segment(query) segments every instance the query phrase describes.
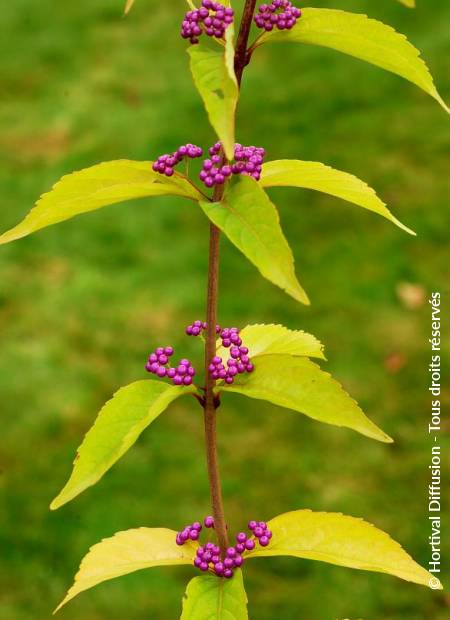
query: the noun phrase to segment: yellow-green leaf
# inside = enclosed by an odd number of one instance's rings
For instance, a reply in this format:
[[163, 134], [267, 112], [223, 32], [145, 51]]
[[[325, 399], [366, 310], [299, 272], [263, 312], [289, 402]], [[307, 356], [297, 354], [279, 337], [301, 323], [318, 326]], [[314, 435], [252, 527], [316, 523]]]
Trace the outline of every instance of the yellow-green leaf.
[[247, 605], [247, 597], [244, 587], [242, 574], [241, 570], [236, 570], [234, 576], [230, 579], [222, 579], [212, 575], [206, 575], [195, 577], [189, 583], [183, 601], [181, 620], [248, 620]]
[[335, 169], [318, 162], [314, 162], [295, 160], [275, 160], [263, 165], [260, 183], [262, 187], [288, 186], [311, 189], [332, 195], [379, 214], [386, 218], [410, 234], [416, 234], [401, 223], [387, 208], [377, 195], [374, 190], [365, 183], [353, 175]]
[[[312, 335], [300, 330], [291, 330], [282, 325], [268, 324], [255, 324], [247, 326], [240, 331], [240, 335], [245, 346], [249, 348], [249, 355], [253, 361], [263, 355], [273, 355], [280, 354], [296, 356], [317, 357], [315, 358], [325, 359], [323, 352], [323, 345]], [[218, 355], [224, 357], [227, 351], [224, 347], [220, 346], [220, 340], [218, 340]]]
[[368, 437], [384, 442], [392, 442], [392, 439], [373, 423], [363, 412], [356, 402], [345, 392], [340, 384], [309, 359], [287, 355], [265, 355], [255, 359], [255, 370], [250, 374], [238, 375], [234, 384], [219, 386], [218, 391], [240, 393], [251, 398], [265, 400], [279, 406], [288, 408], [322, 422], [333, 425], [350, 428]]
[[409, 8], [415, 8], [415, 0], [397, 0], [401, 3]]
[[281, 228], [277, 209], [271, 202], [267, 195], [254, 179], [242, 175], [238, 181], [228, 187], [222, 202], [214, 203], [200, 201], [200, 205], [211, 221], [223, 231], [234, 245], [256, 266], [264, 277], [281, 288], [298, 301], [308, 305], [309, 301], [306, 294], [300, 285], [295, 274], [294, 263], [292, 252]]
[[92, 547], [82, 561], [73, 585], [55, 612], [80, 593], [105, 581], [139, 570], [157, 566], [180, 565], [191, 564], [195, 556], [198, 543], [190, 541], [182, 546], [175, 545], [176, 532], [172, 530], [163, 528], [139, 528], [116, 533], [113, 537], [105, 539]]
[[214, 46], [209, 42], [201, 42], [196, 45], [191, 45], [188, 49], [191, 70], [195, 84], [203, 100], [211, 124], [223, 145], [226, 157], [231, 160], [234, 156], [235, 132], [235, 115], [237, 103], [239, 96], [239, 90], [234, 71], [234, 51], [233, 38], [234, 34], [233, 23], [226, 28], [225, 41], [225, 48]]
[[269, 521], [268, 526], [273, 534], [270, 544], [267, 548], [259, 547], [248, 553], [246, 557], [274, 556], [285, 555], [321, 561], [351, 568], [386, 573], [417, 584], [428, 585], [433, 576], [418, 564], [387, 534], [364, 520], [336, 513], [313, 512], [309, 510], [299, 510], [280, 515]]
[[50, 225], [70, 219], [74, 216], [127, 200], [151, 196], [175, 195], [197, 200], [203, 197], [184, 176], [177, 173], [172, 177], [166, 177], [153, 171], [151, 161], [143, 162], [124, 160], [105, 162], [62, 177], [54, 186], [50, 192], [44, 194], [21, 223], [0, 236], [0, 245], [20, 238]]
[[434, 98], [449, 113], [449, 109], [438, 93], [428, 68], [420, 56], [420, 52], [409, 42], [405, 36], [397, 32], [393, 28], [373, 19], [369, 19], [366, 15], [331, 9], [304, 8], [302, 12], [302, 16], [291, 30], [274, 30], [261, 36], [257, 43], [259, 45], [265, 42], [280, 41], [291, 41], [328, 47], [363, 60], [392, 72], [415, 84]]
[[162, 381], [142, 380], [121, 388], [102, 408], [94, 424], [85, 437], [77, 452], [72, 473], [66, 485], [52, 503], [50, 509], [57, 509], [97, 482], [136, 441], [145, 428], [155, 420], [173, 401], [181, 396], [194, 393], [197, 389], [193, 386], [185, 387], [169, 385]]

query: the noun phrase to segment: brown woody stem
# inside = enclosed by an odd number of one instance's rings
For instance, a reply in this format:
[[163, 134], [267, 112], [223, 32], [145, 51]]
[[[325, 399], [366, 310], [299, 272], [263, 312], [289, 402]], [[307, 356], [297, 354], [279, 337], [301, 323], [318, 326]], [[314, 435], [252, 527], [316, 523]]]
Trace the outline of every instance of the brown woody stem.
[[[216, 430], [218, 399], [214, 394], [215, 380], [211, 377], [208, 367], [216, 353], [216, 333], [218, 298], [220, 231], [212, 222], [210, 228], [209, 262], [208, 269], [207, 297], [206, 320], [207, 324], [205, 350], [205, 395], [203, 401], [206, 451], [207, 463], [212, 509], [218, 542], [223, 555], [228, 545], [227, 528], [224, 513], [223, 501], [217, 449], [217, 434]], [[235, 56], [235, 71], [237, 80], [240, 85], [244, 69], [247, 63], [247, 46], [256, 0], [246, 0], [236, 45]], [[222, 199], [224, 191], [224, 185], [217, 185], [214, 192], [213, 201], [218, 202]]]

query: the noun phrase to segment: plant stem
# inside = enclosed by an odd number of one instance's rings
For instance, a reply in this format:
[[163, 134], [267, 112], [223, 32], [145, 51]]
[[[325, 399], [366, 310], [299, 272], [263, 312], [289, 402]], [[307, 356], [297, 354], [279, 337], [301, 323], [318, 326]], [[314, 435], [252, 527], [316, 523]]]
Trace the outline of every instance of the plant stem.
[[[215, 380], [211, 377], [208, 367], [216, 353], [216, 333], [218, 298], [220, 234], [220, 230], [211, 222], [210, 232], [206, 318], [207, 325], [205, 347], [205, 395], [203, 400], [206, 452], [211, 501], [217, 539], [223, 556], [228, 545], [228, 536], [224, 512], [222, 492], [217, 450], [216, 411], [219, 404], [218, 398], [214, 394]], [[236, 45], [235, 58], [235, 71], [237, 80], [240, 85], [244, 68], [247, 63], [247, 46], [256, 0], [246, 0]], [[224, 185], [217, 185], [213, 197], [213, 202], [218, 202], [222, 199], [224, 191]]]
[[244, 69], [247, 63], [247, 45], [256, 4], [256, 0], [246, 0], [244, 8], [239, 32], [236, 44], [235, 53], [235, 72], [238, 83], [240, 85]]
[[207, 324], [207, 330], [205, 346], [205, 378], [204, 419], [207, 465], [210, 489], [211, 501], [215, 529], [222, 555], [228, 546], [228, 538], [223, 503], [221, 483], [218, 460], [217, 447], [216, 419], [217, 415], [216, 411], [218, 404], [214, 394], [215, 381], [210, 374], [208, 367], [216, 353], [216, 334], [219, 262], [220, 230], [211, 222], [210, 227], [210, 237], [206, 318]]

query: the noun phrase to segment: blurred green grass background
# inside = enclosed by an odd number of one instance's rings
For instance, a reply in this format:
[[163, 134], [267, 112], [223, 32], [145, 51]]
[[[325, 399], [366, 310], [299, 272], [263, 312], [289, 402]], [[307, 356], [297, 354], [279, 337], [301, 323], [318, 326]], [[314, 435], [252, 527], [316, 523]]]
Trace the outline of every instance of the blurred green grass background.
[[[344, 512], [365, 518], [391, 533], [422, 565], [428, 562], [427, 496], [429, 451], [427, 374], [429, 325], [428, 293], [437, 288], [448, 295], [449, 119], [432, 99], [397, 77], [326, 49], [279, 45], [260, 50], [245, 77], [239, 116], [239, 142], [265, 145], [269, 158], [315, 159], [353, 173], [373, 185], [399, 218], [419, 233], [415, 239], [372, 214], [323, 195], [283, 189], [271, 192], [294, 250], [300, 279], [312, 299], [312, 308], [301, 307], [261, 278], [226, 240], [222, 246], [220, 318], [225, 325], [275, 321], [313, 332], [326, 344], [327, 367], [359, 401], [369, 416], [397, 441], [393, 446], [381, 445], [349, 431], [332, 428], [269, 405], [229, 396], [220, 411], [220, 448], [227, 516], [232, 530], [240, 529], [249, 517], [266, 518], [299, 507]], [[63, 595], [88, 547], [118, 530], [144, 525], [178, 527], [209, 513], [201, 412], [195, 402], [181, 402], [154, 423], [137, 444], [99, 484], [54, 514], [47, 507], [68, 477], [75, 450], [103, 402], [121, 385], [145, 376], [142, 365], [151, 347], [168, 343], [200, 362], [200, 345], [182, 337], [185, 324], [203, 315], [208, 222], [194, 205], [175, 199], [154, 199], [106, 208], [0, 249], [0, 400], [2, 404], [0, 452], [0, 619], [5, 620], [45, 620]], [[122, 19], [123, 0], [65, 2], [15, 0], [2, 6], [0, 49], [0, 176], [2, 191], [1, 230], [13, 225], [62, 174], [113, 158], [150, 159], [189, 140], [206, 147], [214, 138], [188, 73], [185, 45], [178, 37], [179, 20], [186, 3], [138, 0], [128, 19]], [[252, 618], [260, 620], [448, 619], [449, 596], [388, 577], [294, 559], [273, 559], [247, 564], [245, 576]], [[177, 618], [186, 580], [195, 573], [187, 567], [144, 571], [103, 585], [79, 597], [61, 613], [69, 620]], [[396, 27], [422, 50], [445, 100], [450, 101], [450, 4], [445, 0], [419, 0], [417, 11], [409, 11], [392, 0], [337, 0], [315, 4], [364, 12]], [[406, 299], [402, 283], [413, 284], [413, 299]], [[447, 536], [443, 557], [450, 558]]]

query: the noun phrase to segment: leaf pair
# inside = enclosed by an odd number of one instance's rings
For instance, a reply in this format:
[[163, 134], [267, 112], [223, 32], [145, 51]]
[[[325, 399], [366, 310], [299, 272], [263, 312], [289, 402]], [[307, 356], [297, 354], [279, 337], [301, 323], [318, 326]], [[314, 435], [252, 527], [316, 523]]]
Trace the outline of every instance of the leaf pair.
[[[288, 329], [281, 325], [249, 325], [241, 331], [242, 338], [249, 350], [249, 354], [255, 365], [255, 372], [249, 375], [239, 375], [233, 385], [219, 385], [217, 391], [240, 393], [250, 398], [261, 399], [306, 415], [324, 423], [350, 428], [368, 437], [385, 442], [392, 441], [386, 434], [367, 418], [357, 404], [330, 375], [307, 358], [312, 357], [324, 359], [322, 345], [315, 337], [302, 331]], [[95, 422], [86, 435], [77, 452], [71, 476], [62, 490], [51, 504], [51, 509], [57, 509], [97, 482], [134, 444], [143, 431], [176, 400], [182, 396], [196, 394], [198, 389], [194, 385], [181, 387], [170, 385], [158, 380], [141, 380], [122, 388], [102, 408]], [[218, 346], [218, 355], [225, 356], [225, 351]]]
[[[258, 547], [243, 555], [248, 559], [266, 556], [289, 556], [320, 561], [351, 568], [388, 574], [415, 583], [428, 586], [432, 576], [409, 556], [400, 545], [383, 532], [364, 520], [336, 513], [313, 512], [309, 510], [300, 510], [282, 514], [267, 523], [273, 534], [270, 545], [266, 548]], [[192, 564], [199, 543], [189, 542], [180, 547], [175, 544], [176, 531], [160, 528], [140, 528], [121, 532], [93, 546], [83, 560], [73, 585], [57, 610], [80, 593], [100, 583], [141, 569], [159, 566]], [[181, 620], [247, 620], [247, 601], [241, 571], [236, 571], [232, 580], [225, 580], [212, 575], [195, 577], [188, 585], [183, 605]]]
[[296, 277], [292, 252], [282, 231], [277, 210], [263, 189], [275, 186], [289, 186], [312, 189], [335, 196], [381, 215], [408, 232], [412, 232], [394, 217], [370, 187], [352, 175], [334, 169], [317, 162], [308, 162], [296, 160], [278, 160], [264, 164], [259, 184], [249, 177], [240, 177], [238, 181], [228, 186], [223, 199], [220, 203], [212, 203], [183, 175], [175, 173], [173, 177], [166, 177], [152, 170], [152, 162], [137, 162], [126, 159], [99, 164], [63, 177], [49, 193], [43, 195], [23, 221], [0, 237], [0, 244], [16, 240], [42, 228], [108, 205], [136, 198], [167, 195], [183, 197], [198, 202], [208, 218], [221, 228], [231, 241], [259, 270], [264, 277], [284, 290], [295, 299], [303, 303], [309, 303], [307, 296]]

